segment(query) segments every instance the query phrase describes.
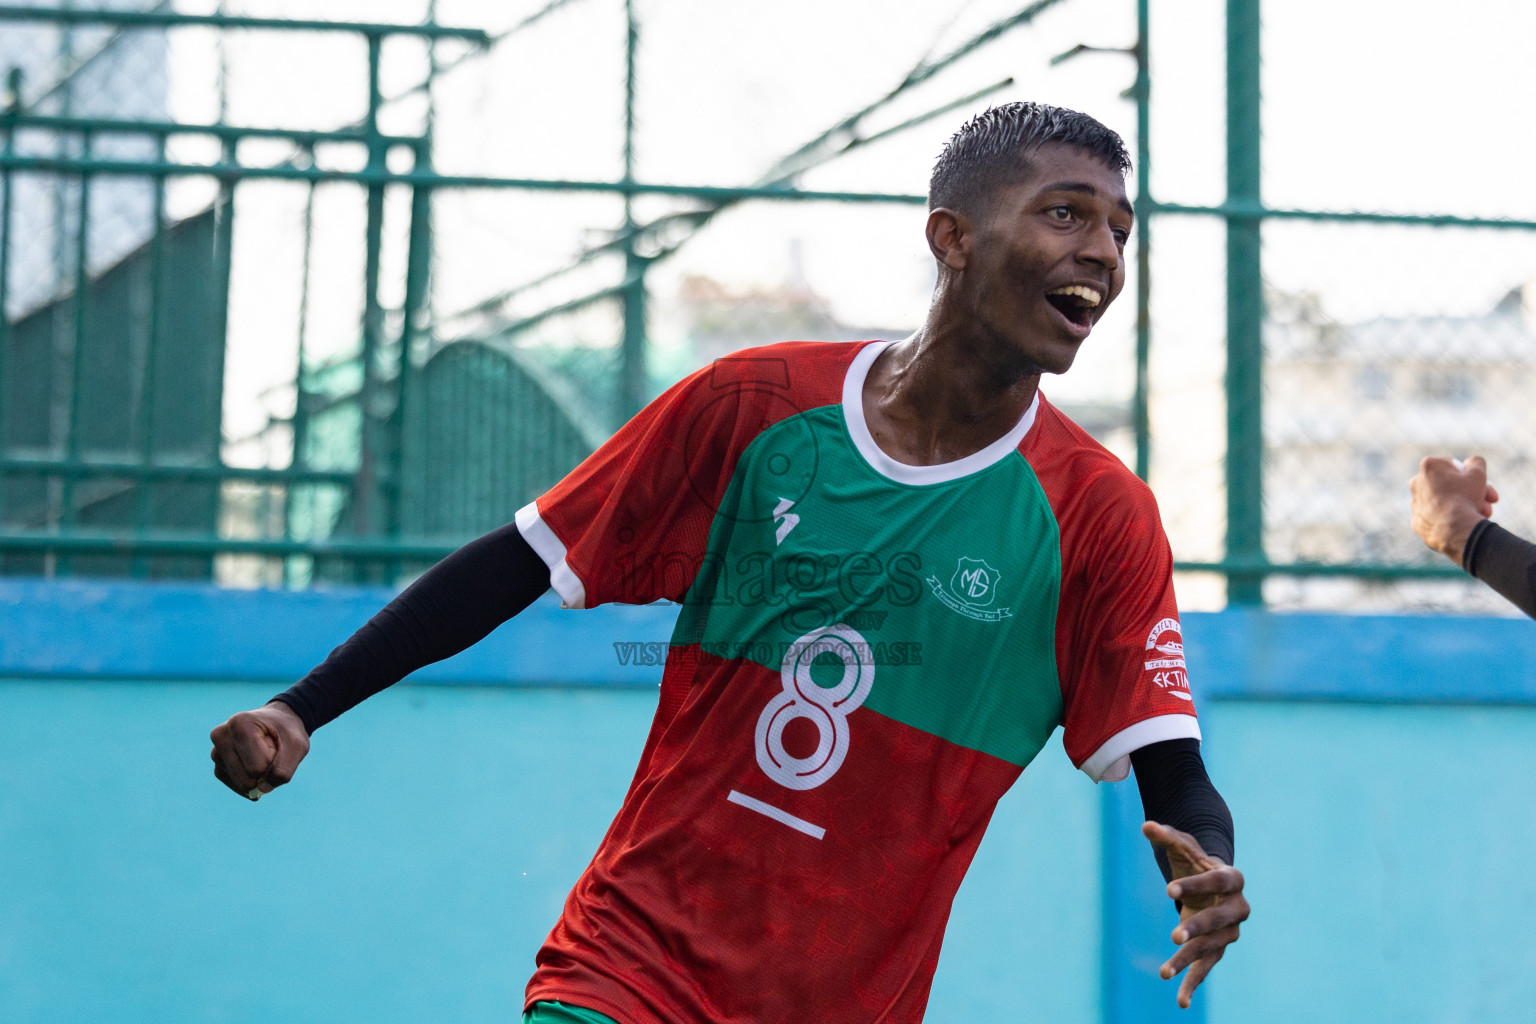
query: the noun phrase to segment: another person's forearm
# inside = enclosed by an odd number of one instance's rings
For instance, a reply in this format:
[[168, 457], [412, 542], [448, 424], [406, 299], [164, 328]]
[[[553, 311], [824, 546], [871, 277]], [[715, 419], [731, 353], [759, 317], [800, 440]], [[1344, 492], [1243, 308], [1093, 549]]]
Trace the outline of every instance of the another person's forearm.
[[1464, 546], [1461, 561], [1466, 571], [1483, 581], [1530, 616], [1536, 617], [1536, 546], [1484, 518], [1474, 526]]
[[417, 669], [465, 650], [538, 598], [549, 588], [549, 570], [511, 523], [464, 546], [435, 565], [370, 620], [294, 686], [273, 699], [293, 708], [309, 733]]
[[[1206, 853], [1228, 864], [1233, 864], [1235, 845], [1233, 823], [1228, 807], [1211, 782], [1201, 756], [1198, 741], [1186, 738], [1155, 743], [1133, 752], [1131, 758], [1146, 818], [1194, 836]], [[1171, 872], [1164, 853], [1159, 849], [1156, 858], [1166, 880], [1171, 880]]]

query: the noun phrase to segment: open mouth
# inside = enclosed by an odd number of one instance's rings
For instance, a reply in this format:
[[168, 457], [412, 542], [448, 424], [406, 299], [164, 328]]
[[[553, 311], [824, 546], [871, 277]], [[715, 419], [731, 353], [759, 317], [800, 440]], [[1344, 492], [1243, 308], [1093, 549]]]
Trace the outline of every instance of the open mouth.
[[1080, 328], [1086, 329], [1091, 327], [1093, 312], [1102, 302], [1102, 294], [1091, 287], [1080, 285], [1072, 285], [1052, 289], [1046, 293], [1046, 300], [1070, 322]]

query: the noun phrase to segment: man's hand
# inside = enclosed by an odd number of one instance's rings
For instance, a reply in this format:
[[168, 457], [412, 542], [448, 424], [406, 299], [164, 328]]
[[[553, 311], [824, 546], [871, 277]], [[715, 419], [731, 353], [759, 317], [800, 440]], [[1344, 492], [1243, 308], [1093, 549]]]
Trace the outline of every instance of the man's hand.
[[1494, 503], [1500, 500], [1497, 491], [1487, 483], [1487, 465], [1481, 456], [1471, 456], [1461, 463], [1448, 458], [1426, 457], [1421, 462], [1419, 473], [1410, 482], [1412, 527], [1428, 547], [1445, 555], [1460, 565], [1466, 540], [1478, 521], [1491, 516]]
[[213, 729], [210, 735], [213, 745], [211, 756], [216, 777], [235, 792], [253, 801], [290, 780], [309, 748], [309, 737], [299, 716], [287, 705], [279, 701], [274, 701], [261, 708], [239, 713]]
[[1166, 891], [1171, 898], [1181, 901], [1180, 922], [1171, 937], [1181, 948], [1160, 968], [1160, 976], [1169, 980], [1188, 967], [1177, 996], [1179, 1007], [1189, 1008], [1193, 993], [1230, 945], [1239, 938], [1239, 924], [1248, 918], [1251, 909], [1242, 892], [1244, 881], [1241, 872], [1206, 854], [1193, 836], [1149, 820], [1141, 829], [1154, 847], [1165, 851], [1173, 878]]

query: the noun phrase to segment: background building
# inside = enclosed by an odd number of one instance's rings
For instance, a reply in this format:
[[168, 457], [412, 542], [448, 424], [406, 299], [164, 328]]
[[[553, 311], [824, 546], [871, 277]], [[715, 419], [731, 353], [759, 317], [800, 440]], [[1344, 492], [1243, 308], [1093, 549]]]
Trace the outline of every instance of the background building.
[[[1536, 419], [1536, 335], [1532, 314], [1536, 284], [1514, 289], [1484, 314], [1469, 316], [1380, 317], [1347, 325], [1329, 319], [1314, 296], [1269, 294], [1266, 340], [1266, 547], [1272, 558], [1331, 564], [1394, 565], [1436, 564], [1437, 559], [1406, 526], [1406, 484], [1425, 455], [1484, 455], [1494, 484], [1506, 483], [1496, 519], [1518, 533], [1536, 536], [1536, 513], [1527, 492]], [[1288, 600], [1354, 607], [1380, 606], [1388, 596], [1366, 581], [1313, 581], [1291, 591]], [[1472, 586], [1448, 590], [1422, 589], [1410, 599], [1415, 605], [1499, 608], [1501, 603]]]

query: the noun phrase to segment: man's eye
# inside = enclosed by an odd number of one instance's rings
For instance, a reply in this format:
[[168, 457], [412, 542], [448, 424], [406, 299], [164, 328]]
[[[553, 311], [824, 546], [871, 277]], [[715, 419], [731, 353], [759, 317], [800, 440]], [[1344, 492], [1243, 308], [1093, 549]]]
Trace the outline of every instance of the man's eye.
[[1129, 236], [1129, 232], [1117, 230], [1113, 233], [1118, 246], [1122, 248], [1128, 243]]
[[1049, 208], [1047, 212], [1051, 218], [1061, 221], [1067, 221], [1072, 219], [1073, 215], [1071, 207], [1063, 205]]

